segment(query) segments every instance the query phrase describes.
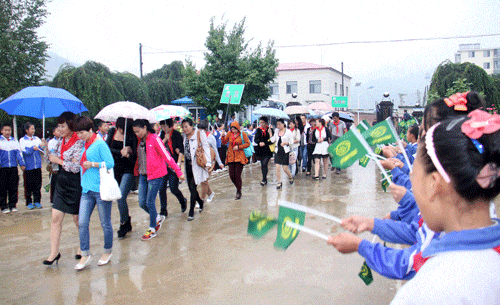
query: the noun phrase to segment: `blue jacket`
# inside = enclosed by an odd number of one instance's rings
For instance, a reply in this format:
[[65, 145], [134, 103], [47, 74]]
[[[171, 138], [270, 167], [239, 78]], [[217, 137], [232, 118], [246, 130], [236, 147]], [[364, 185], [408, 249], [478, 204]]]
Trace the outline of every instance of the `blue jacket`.
[[[114, 167], [114, 160], [111, 153], [110, 149], [106, 143], [102, 138], [98, 137], [93, 144], [89, 146], [86, 153], [87, 161], [92, 162], [96, 162], [100, 164], [104, 161], [107, 168], [110, 169]], [[99, 168], [95, 168], [91, 167], [83, 173], [84, 169], [81, 167], [81, 180], [82, 192], [87, 193], [89, 190], [95, 192], [100, 193], [100, 177]], [[85, 150], [84, 146], [82, 150], [82, 155]]]
[[374, 228], [371, 233], [378, 235], [383, 240], [394, 243], [400, 243], [412, 245], [408, 248], [402, 249], [395, 249], [386, 247], [378, 243], [373, 243], [363, 240], [358, 247], [358, 253], [365, 258], [368, 266], [375, 271], [386, 277], [396, 279], [411, 279], [416, 273], [414, 266], [414, 259], [415, 255], [423, 250], [435, 239], [439, 237], [440, 233], [434, 232], [428, 228], [419, 214], [414, 217], [410, 224], [396, 221], [375, 219]]
[[394, 211], [390, 211], [390, 216], [392, 220], [401, 221], [406, 223], [410, 223], [413, 219], [419, 212], [419, 210], [414, 197], [413, 193], [408, 189], [405, 194], [398, 204], [399, 204], [398, 208]]
[[404, 173], [402, 169], [398, 167], [396, 167], [392, 170], [391, 171], [392, 177], [392, 181], [397, 185], [403, 186], [409, 190], [411, 190], [412, 185], [409, 177], [406, 173]]
[[[41, 141], [38, 137], [34, 136], [30, 139], [26, 134], [19, 142], [21, 151], [23, 155], [24, 160], [26, 164], [26, 170], [30, 170], [37, 169], [41, 168], [42, 164], [41, 147]], [[41, 151], [37, 151], [33, 149], [36, 145]]]
[[414, 157], [417, 151], [418, 145], [417, 143], [408, 143], [405, 149], [411, 162], [413, 163], [412, 159], [414, 159]]
[[17, 167], [17, 165], [22, 166], [26, 166], [20, 150], [20, 146], [17, 140], [12, 137], [8, 140], [0, 134], [0, 167], [4, 168], [13, 167]]

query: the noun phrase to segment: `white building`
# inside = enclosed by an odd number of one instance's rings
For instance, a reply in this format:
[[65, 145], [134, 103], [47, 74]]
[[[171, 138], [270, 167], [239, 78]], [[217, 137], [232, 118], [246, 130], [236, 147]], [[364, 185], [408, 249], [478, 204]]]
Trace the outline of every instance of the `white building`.
[[482, 49], [479, 42], [472, 44], [460, 44], [459, 49], [455, 55], [455, 63], [462, 63], [469, 62], [483, 68], [489, 75], [496, 74], [500, 74], [500, 48], [492, 49]]
[[[344, 83], [345, 91], [342, 90], [342, 73], [330, 67], [309, 63], [281, 63], [277, 68], [277, 78], [270, 84], [271, 98], [278, 100], [286, 104], [287, 102], [297, 101], [307, 105], [314, 102], [323, 101], [331, 104], [332, 96], [348, 96], [348, 101], [351, 87], [351, 77], [344, 73]], [[291, 93], [296, 93], [297, 97], [293, 98]]]

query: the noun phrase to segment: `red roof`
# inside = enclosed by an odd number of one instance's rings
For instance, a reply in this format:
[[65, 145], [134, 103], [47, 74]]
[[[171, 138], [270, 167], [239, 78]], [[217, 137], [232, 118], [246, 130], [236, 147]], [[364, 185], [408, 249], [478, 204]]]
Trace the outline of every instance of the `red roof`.
[[[321, 70], [326, 69], [331, 70], [340, 74], [341, 74], [341, 72], [331, 67], [316, 64], [303, 62], [299, 62], [297, 63], [280, 63], [276, 69], [277, 72], [284, 71], [305, 70]], [[351, 77], [345, 74], [344, 75], [345, 77], [350, 78], [352, 78]]]

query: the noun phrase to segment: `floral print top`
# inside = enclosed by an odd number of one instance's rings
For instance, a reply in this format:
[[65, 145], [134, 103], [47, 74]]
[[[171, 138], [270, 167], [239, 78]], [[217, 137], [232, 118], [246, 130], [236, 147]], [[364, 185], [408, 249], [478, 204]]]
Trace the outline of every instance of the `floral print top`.
[[[82, 150], [84, 146], [84, 141], [78, 139], [68, 150], [64, 152], [63, 157], [63, 163], [62, 167], [65, 171], [70, 172], [75, 174], [80, 172], [80, 161], [82, 154]], [[62, 145], [59, 145], [57, 152], [60, 157], [61, 149]]]

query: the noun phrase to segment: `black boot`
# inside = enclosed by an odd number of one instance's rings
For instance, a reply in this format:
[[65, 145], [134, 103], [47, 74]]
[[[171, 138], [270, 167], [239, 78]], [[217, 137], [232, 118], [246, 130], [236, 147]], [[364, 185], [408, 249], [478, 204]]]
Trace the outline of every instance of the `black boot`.
[[188, 199], [184, 198], [182, 203], [181, 204], [181, 212], [184, 213], [186, 211], [187, 207], [187, 200]]
[[120, 239], [123, 239], [127, 233], [132, 231], [131, 218], [132, 217], [128, 217], [127, 221], [124, 221], [126, 222], [120, 224], [120, 227], [118, 231], [117, 231], [119, 240]]

